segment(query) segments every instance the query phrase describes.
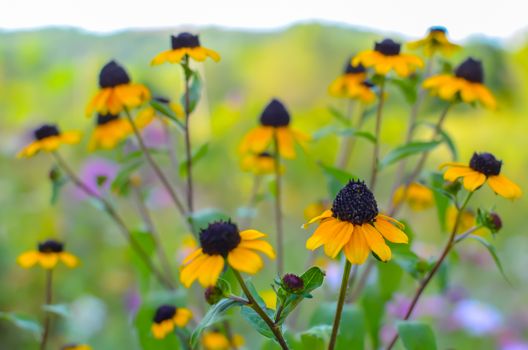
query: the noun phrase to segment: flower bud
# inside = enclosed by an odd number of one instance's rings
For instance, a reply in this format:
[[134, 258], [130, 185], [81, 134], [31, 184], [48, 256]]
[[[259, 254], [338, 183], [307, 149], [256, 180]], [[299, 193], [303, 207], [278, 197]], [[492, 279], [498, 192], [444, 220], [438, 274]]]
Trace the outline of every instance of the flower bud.
[[282, 284], [284, 289], [289, 292], [292, 293], [298, 292], [303, 290], [304, 288], [304, 281], [298, 276], [294, 274], [285, 274], [283, 278], [282, 279]]
[[204, 292], [204, 295], [205, 299], [209, 305], [214, 305], [224, 298], [224, 293], [222, 289], [216, 286], [211, 286], [207, 288], [206, 288]]

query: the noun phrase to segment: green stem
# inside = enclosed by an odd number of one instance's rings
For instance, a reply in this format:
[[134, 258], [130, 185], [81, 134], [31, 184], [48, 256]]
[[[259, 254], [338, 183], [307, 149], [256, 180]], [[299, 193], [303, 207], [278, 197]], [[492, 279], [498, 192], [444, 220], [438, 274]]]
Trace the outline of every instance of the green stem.
[[[260, 175], [254, 175], [253, 183], [250, 196], [247, 207], [249, 209], [255, 209], [259, 191], [260, 185], [262, 180], [262, 176]], [[248, 216], [242, 219], [240, 223], [240, 227], [244, 228], [248, 228], [251, 223], [252, 219], [252, 217], [248, 215]]]
[[379, 100], [377, 108], [375, 130], [375, 142], [373, 152], [373, 156], [371, 172], [370, 186], [370, 190], [374, 192], [377, 180], [378, 171], [380, 154], [380, 139], [382, 119], [382, 115], [385, 98], [384, 96], [385, 88], [385, 77], [383, 77], [380, 84], [379, 95]]
[[352, 265], [347, 259], [345, 265], [343, 274], [342, 279], [339, 296], [337, 303], [337, 307], [332, 329], [332, 332], [329, 345], [327, 350], [333, 350], [336, 344], [342, 312], [345, 300], [348, 283], [349, 278]]
[[[356, 137], [348, 135], [343, 135], [340, 145], [337, 159], [335, 164], [337, 168], [342, 169], [346, 168], [347, 166], [353, 150]], [[347, 109], [346, 116], [348, 121], [350, 125], [352, 124], [353, 114], [354, 105], [353, 100], [349, 99], [347, 105]], [[365, 119], [360, 117], [356, 127], [359, 130], [362, 124], [362, 120]]]
[[280, 329], [280, 326], [275, 324], [267, 314], [260, 306], [257, 302], [248, 288], [242, 277], [238, 271], [234, 269], [232, 270], [244, 293], [248, 299], [249, 303], [247, 306], [252, 308], [261, 318], [268, 326], [274, 335], [277, 341], [280, 345], [283, 350], [290, 350], [284, 338]]
[[192, 151], [191, 147], [190, 124], [190, 89], [189, 84], [191, 76], [190, 72], [191, 72], [189, 65], [189, 56], [185, 55], [182, 65], [183, 65], [185, 80], [185, 85], [184, 98], [185, 104], [184, 108], [185, 114], [185, 144], [187, 172], [187, 204], [189, 212], [192, 214], [194, 210], [193, 197], [193, 187], [192, 164]]
[[277, 272], [279, 276], [283, 276], [284, 266], [284, 253], [283, 242], [284, 238], [283, 231], [282, 203], [282, 191], [280, 162], [280, 158], [279, 143], [276, 130], [275, 129], [273, 134], [274, 152], [274, 167], [276, 184], [275, 203], [275, 217], [277, 234], [276, 238], [277, 256]]
[[[51, 315], [49, 311], [45, 310], [44, 328], [43, 333], [41, 340], [40, 346], [40, 350], [45, 350], [49, 336], [51, 325]], [[46, 272], [46, 277], [45, 300], [45, 305], [52, 305], [52, 290], [53, 270], [49, 268]]]

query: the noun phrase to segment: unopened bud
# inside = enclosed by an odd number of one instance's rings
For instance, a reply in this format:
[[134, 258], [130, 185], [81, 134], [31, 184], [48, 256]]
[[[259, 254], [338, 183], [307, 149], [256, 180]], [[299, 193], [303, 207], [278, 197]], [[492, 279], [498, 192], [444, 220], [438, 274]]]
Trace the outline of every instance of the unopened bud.
[[304, 289], [304, 281], [298, 276], [294, 274], [285, 274], [283, 278], [282, 277], [282, 282], [283, 286], [286, 291], [294, 293], [294, 292], [298, 292]]

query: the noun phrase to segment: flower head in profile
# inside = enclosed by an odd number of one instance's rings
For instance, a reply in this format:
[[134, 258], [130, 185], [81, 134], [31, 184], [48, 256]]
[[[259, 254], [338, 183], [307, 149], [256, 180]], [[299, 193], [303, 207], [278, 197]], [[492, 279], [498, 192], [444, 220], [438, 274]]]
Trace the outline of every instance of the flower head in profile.
[[310, 220], [304, 227], [316, 222], [320, 223], [318, 227], [306, 243], [306, 248], [313, 251], [323, 245], [326, 256], [334, 258], [343, 250], [346, 257], [352, 264], [363, 264], [371, 251], [384, 262], [391, 259], [391, 251], [385, 240], [395, 243], [408, 243], [408, 238], [402, 230], [404, 225], [392, 218], [379, 213], [376, 200], [368, 187], [361, 181], [350, 181], [347, 185], [340, 190], [334, 200], [331, 210], [327, 210]]
[[[267, 152], [263, 152], [258, 154], [249, 154], [243, 157], [241, 164], [241, 168], [245, 171], [250, 172], [256, 175], [262, 175], [271, 174], [275, 173], [275, 160], [271, 154]], [[284, 168], [281, 166], [279, 171], [283, 172]]]
[[418, 182], [414, 182], [407, 185], [403, 185], [398, 188], [395, 192], [393, 197], [393, 201], [394, 205], [398, 205], [404, 200], [413, 211], [419, 211], [427, 209], [434, 205], [434, 198], [432, 190], [426, 186]]
[[202, 344], [205, 350], [228, 350], [234, 348], [238, 348], [244, 345], [244, 338], [238, 334], [234, 334], [231, 340], [222, 333], [216, 330], [204, 332], [202, 339]]
[[329, 87], [329, 95], [340, 98], [347, 98], [357, 100], [366, 103], [370, 103], [375, 100], [376, 96], [372, 89], [373, 85], [366, 80], [367, 76], [365, 67], [361, 64], [357, 65], [352, 65], [351, 62], [352, 58], [349, 58], [346, 63], [343, 74], [334, 80]]
[[64, 243], [50, 239], [43, 242], [38, 243], [37, 250], [28, 251], [21, 254], [17, 259], [17, 263], [24, 268], [30, 268], [38, 264], [45, 269], [51, 269], [55, 268], [59, 261], [68, 267], [73, 268], [78, 266], [79, 262], [78, 258], [72, 254], [64, 251]]
[[239, 149], [242, 154], [246, 154], [251, 153], [260, 154], [267, 151], [276, 138], [277, 140], [279, 152], [282, 157], [291, 159], [295, 158], [295, 151], [294, 147], [295, 143], [304, 144], [309, 138], [308, 136], [292, 129], [290, 126], [291, 116], [283, 103], [277, 99], [272, 99], [264, 109], [260, 117], [260, 126], [250, 131], [243, 139]]
[[192, 313], [189, 309], [185, 308], [178, 307], [171, 305], [160, 305], [157, 309], [153, 318], [153, 322], [151, 326], [151, 331], [155, 339], [162, 339], [164, 338], [176, 328], [174, 327], [182, 328], [186, 326], [189, 321], [192, 317]]
[[501, 174], [502, 161], [496, 159], [494, 155], [490, 153], [476, 153], [475, 151], [468, 165], [462, 163], [450, 162], [442, 164], [441, 168], [446, 167], [448, 168], [444, 175], [444, 179], [453, 182], [460, 178], [463, 178], [463, 185], [465, 189], [471, 192], [475, 191], [487, 182], [495, 193], [505, 198], [512, 199], [518, 198], [522, 195], [522, 191], [519, 186]]
[[143, 84], [132, 83], [128, 74], [124, 68], [113, 59], [105, 65], [101, 70], [99, 76], [99, 82], [100, 90], [91, 100], [86, 109], [86, 115], [89, 117], [95, 112], [105, 115], [109, 114], [116, 115], [125, 109], [138, 107], [150, 99], [150, 92]]
[[61, 347], [61, 350], [93, 350], [91, 349], [93, 348], [86, 344], [68, 344]]
[[257, 273], [264, 265], [263, 260], [256, 252], [260, 252], [265, 254], [270, 258], [275, 259], [275, 253], [271, 245], [267, 242], [262, 240], [266, 235], [256, 230], [251, 229], [249, 230], [239, 231], [238, 226], [229, 220], [227, 221], [217, 221], [209, 224], [206, 228], [201, 230], [199, 237], [201, 247], [189, 255], [183, 262], [184, 266], [181, 271], [180, 279], [184, 286], [189, 287], [196, 279], [204, 287], [215, 286], [220, 275], [224, 268], [226, 260], [230, 267], [238, 271], [253, 274]]
[[368, 50], [361, 52], [351, 60], [352, 65], [356, 66], [361, 64], [367, 68], [373, 68], [376, 73], [384, 76], [393, 70], [401, 77], [407, 77], [417, 69], [423, 67], [423, 61], [417, 56], [410, 54], [401, 53], [401, 44], [396, 42], [391, 39], [385, 39], [380, 42], [376, 42], [373, 50]]
[[61, 132], [57, 125], [51, 124], [45, 124], [33, 131], [34, 141], [23, 148], [17, 155], [18, 158], [27, 157], [25, 158], [31, 157], [41, 151], [50, 152], [54, 152], [63, 144], [76, 144], [80, 142], [81, 137], [81, 133], [76, 131]]
[[446, 56], [450, 56], [461, 48], [460, 46], [449, 41], [447, 37], [447, 28], [439, 26], [434, 26], [429, 29], [428, 33], [425, 38], [407, 43], [407, 47], [412, 50], [423, 49], [426, 56], [431, 56], [438, 52]]
[[[96, 125], [88, 146], [90, 151], [93, 151], [97, 149], [113, 149], [130, 135], [133, 134], [133, 128], [128, 119], [120, 118], [119, 114], [98, 114], [96, 121]], [[155, 113], [153, 108], [148, 107], [140, 112], [135, 119], [134, 123], [138, 129], [142, 129], [148, 125], [154, 118]]]
[[208, 57], [217, 62], [220, 60], [220, 56], [217, 52], [202, 46], [201, 45], [198, 35], [194, 35], [186, 31], [175, 36], [171, 36], [171, 49], [160, 53], [151, 61], [151, 65], [159, 65], [167, 62], [170, 63], [181, 63], [182, 59], [187, 56], [197, 61], [202, 62]]
[[458, 100], [469, 103], [479, 102], [486, 107], [492, 109], [496, 108], [496, 100], [488, 88], [484, 84], [484, 72], [481, 61], [469, 57], [457, 67], [453, 74], [443, 74], [432, 76], [424, 81], [423, 86], [425, 89], [429, 90], [432, 95], [437, 96], [443, 100], [451, 102]]

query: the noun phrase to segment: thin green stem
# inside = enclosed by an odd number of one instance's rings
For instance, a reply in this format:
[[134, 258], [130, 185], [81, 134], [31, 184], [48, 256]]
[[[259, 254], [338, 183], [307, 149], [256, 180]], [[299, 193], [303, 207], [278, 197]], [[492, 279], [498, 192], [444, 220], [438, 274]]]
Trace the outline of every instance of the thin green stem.
[[248, 299], [249, 303], [247, 306], [252, 308], [261, 318], [268, 326], [274, 335], [277, 341], [280, 345], [283, 350], [288, 350], [289, 348], [283, 336], [279, 325], [275, 324], [264, 310], [260, 306], [255, 299], [252, 294], [249, 290], [247, 286], [239, 272], [234, 269], [232, 270], [244, 293]]
[[192, 214], [194, 210], [193, 197], [193, 187], [192, 164], [192, 151], [191, 147], [190, 124], [190, 89], [189, 85], [191, 76], [190, 72], [191, 72], [189, 65], [189, 56], [185, 55], [182, 63], [184, 71], [185, 80], [184, 87], [184, 99], [185, 103], [184, 107], [185, 115], [185, 127], [184, 131], [185, 137], [186, 164], [187, 168], [187, 203], [188, 211]]
[[[469, 201], [473, 194], [473, 192], [469, 192], [461, 206], [457, 205], [458, 211], [456, 216], [455, 223], [451, 231], [450, 237], [439, 258], [433, 267], [421, 283], [415, 294], [409, 307], [405, 315], [404, 320], [408, 320], [412, 314], [421, 296], [432, 279], [440, 268], [443, 262], [448, 255], [450, 251], [454, 246], [456, 244], [455, 239], [461, 220], [464, 211]], [[386, 349], [389, 350], [393, 348], [398, 339], [399, 335], [397, 333], [393, 338]]]
[[383, 77], [380, 85], [377, 110], [376, 114], [375, 135], [375, 142], [373, 152], [373, 156], [371, 172], [370, 186], [370, 190], [374, 191], [376, 185], [379, 165], [380, 155], [380, 139], [382, 119], [383, 108], [385, 99], [385, 78]]
[[[53, 293], [52, 285], [53, 277], [53, 270], [49, 268], [46, 272], [46, 276], [45, 299], [45, 305], [52, 305]], [[40, 350], [45, 350], [49, 336], [51, 325], [51, 313], [45, 310], [44, 328], [41, 340], [40, 346]]]
[[344, 305], [349, 278], [352, 265], [347, 259], [345, 265], [343, 274], [342, 279], [339, 296], [337, 303], [336, 312], [333, 324], [331, 337], [329, 343], [328, 350], [333, 350], [335, 347], [337, 341], [337, 337], [339, 329], [343, 307]]
[[274, 167], [276, 184], [275, 203], [275, 217], [277, 234], [276, 238], [277, 258], [277, 272], [279, 276], [283, 276], [284, 266], [284, 252], [283, 243], [284, 245], [282, 206], [282, 185], [281, 183], [282, 179], [280, 166], [280, 158], [279, 143], [276, 130], [275, 129], [273, 134], [274, 152]]

